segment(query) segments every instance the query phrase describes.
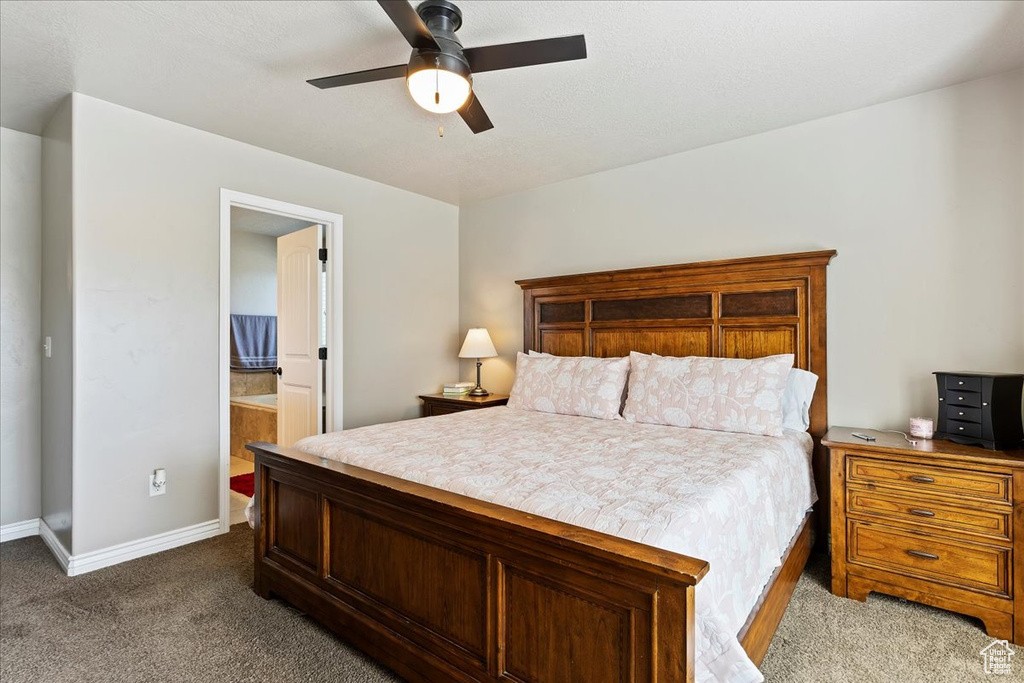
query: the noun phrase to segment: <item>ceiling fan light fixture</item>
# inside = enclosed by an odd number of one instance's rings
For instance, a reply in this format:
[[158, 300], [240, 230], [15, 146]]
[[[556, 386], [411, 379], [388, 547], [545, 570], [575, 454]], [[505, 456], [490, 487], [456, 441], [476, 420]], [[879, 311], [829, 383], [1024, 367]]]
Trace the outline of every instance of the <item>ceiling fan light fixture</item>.
[[428, 68], [408, 73], [407, 84], [410, 95], [419, 106], [428, 111], [441, 114], [451, 112], [460, 108], [468, 100], [471, 90], [471, 83], [467, 78], [460, 74], [442, 69], [434, 68]]
[[454, 55], [434, 52], [417, 52], [410, 60], [407, 72], [407, 86], [412, 99], [422, 108], [433, 113], [443, 114], [457, 110], [469, 99], [472, 89], [472, 76], [468, 65], [465, 61]]

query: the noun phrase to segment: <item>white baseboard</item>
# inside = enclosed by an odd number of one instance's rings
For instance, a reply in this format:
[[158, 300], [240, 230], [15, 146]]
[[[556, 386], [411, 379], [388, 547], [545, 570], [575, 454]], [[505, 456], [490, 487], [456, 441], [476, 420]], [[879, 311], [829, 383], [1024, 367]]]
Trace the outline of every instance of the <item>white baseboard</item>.
[[69, 553], [58, 539], [52, 530], [44, 520], [40, 520], [39, 525], [39, 534], [42, 540], [63, 570], [68, 573], [70, 558]]
[[99, 550], [70, 556], [66, 574], [73, 576], [89, 572], [212, 537], [221, 534], [219, 518], [205, 522]]
[[0, 543], [27, 537], [39, 535], [41, 519], [36, 518], [0, 526]]
[[145, 538], [78, 555], [70, 555], [44, 520], [38, 522], [39, 535], [54, 557], [68, 576], [75, 576], [152, 554], [216, 536], [221, 533], [219, 519], [217, 519]]

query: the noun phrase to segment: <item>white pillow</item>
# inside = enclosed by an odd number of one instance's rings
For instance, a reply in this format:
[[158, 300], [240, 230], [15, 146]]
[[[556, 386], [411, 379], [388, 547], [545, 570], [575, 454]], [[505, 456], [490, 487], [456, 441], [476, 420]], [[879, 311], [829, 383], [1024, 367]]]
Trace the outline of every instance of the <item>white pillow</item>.
[[620, 419], [621, 398], [626, 382], [630, 363], [628, 358], [605, 359], [588, 357], [563, 357], [548, 355], [529, 355], [519, 352], [517, 356], [516, 374], [507, 408], [583, 416], [604, 419]]
[[806, 431], [810, 426], [809, 412], [818, 378], [814, 373], [798, 368], [794, 368], [789, 371], [786, 388], [782, 398], [783, 414], [783, 428], [799, 431]]
[[782, 436], [782, 398], [794, 359], [792, 353], [753, 359], [742, 359], [703, 357], [664, 357], [633, 352], [630, 356], [630, 372], [627, 398], [623, 414], [627, 421], [772, 436]]

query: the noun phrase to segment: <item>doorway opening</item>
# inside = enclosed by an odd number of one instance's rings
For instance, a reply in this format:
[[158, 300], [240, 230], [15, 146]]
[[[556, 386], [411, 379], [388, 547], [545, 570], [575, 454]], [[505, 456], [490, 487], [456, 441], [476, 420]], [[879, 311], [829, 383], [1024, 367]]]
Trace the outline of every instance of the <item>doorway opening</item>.
[[341, 215], [240, 193], [221, 190], [221, 222], [220, 503], [221, 532], [245, 520], [245, 509], [253, 492], [253, 457], [244, 445], [258, 440], [288, 446], [305, 437], [329, 431], [341, 424]]

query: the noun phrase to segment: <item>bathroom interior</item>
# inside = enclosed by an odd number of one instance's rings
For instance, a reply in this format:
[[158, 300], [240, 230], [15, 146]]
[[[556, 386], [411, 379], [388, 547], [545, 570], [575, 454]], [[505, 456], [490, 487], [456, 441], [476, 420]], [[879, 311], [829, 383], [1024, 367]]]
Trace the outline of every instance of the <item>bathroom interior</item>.
[[278, 296], [277, 285], [277, 238], [310, 227], [310, 222], [234, 206], [231, 210], [230, 308], [231, 316], [230, 403], [230, 524], [245, 523], [245, 510], [253, 490], [253, 456], [244, 446], [253, 441], [278, 442], [277, 388], [278, 384], [277, 335]]

